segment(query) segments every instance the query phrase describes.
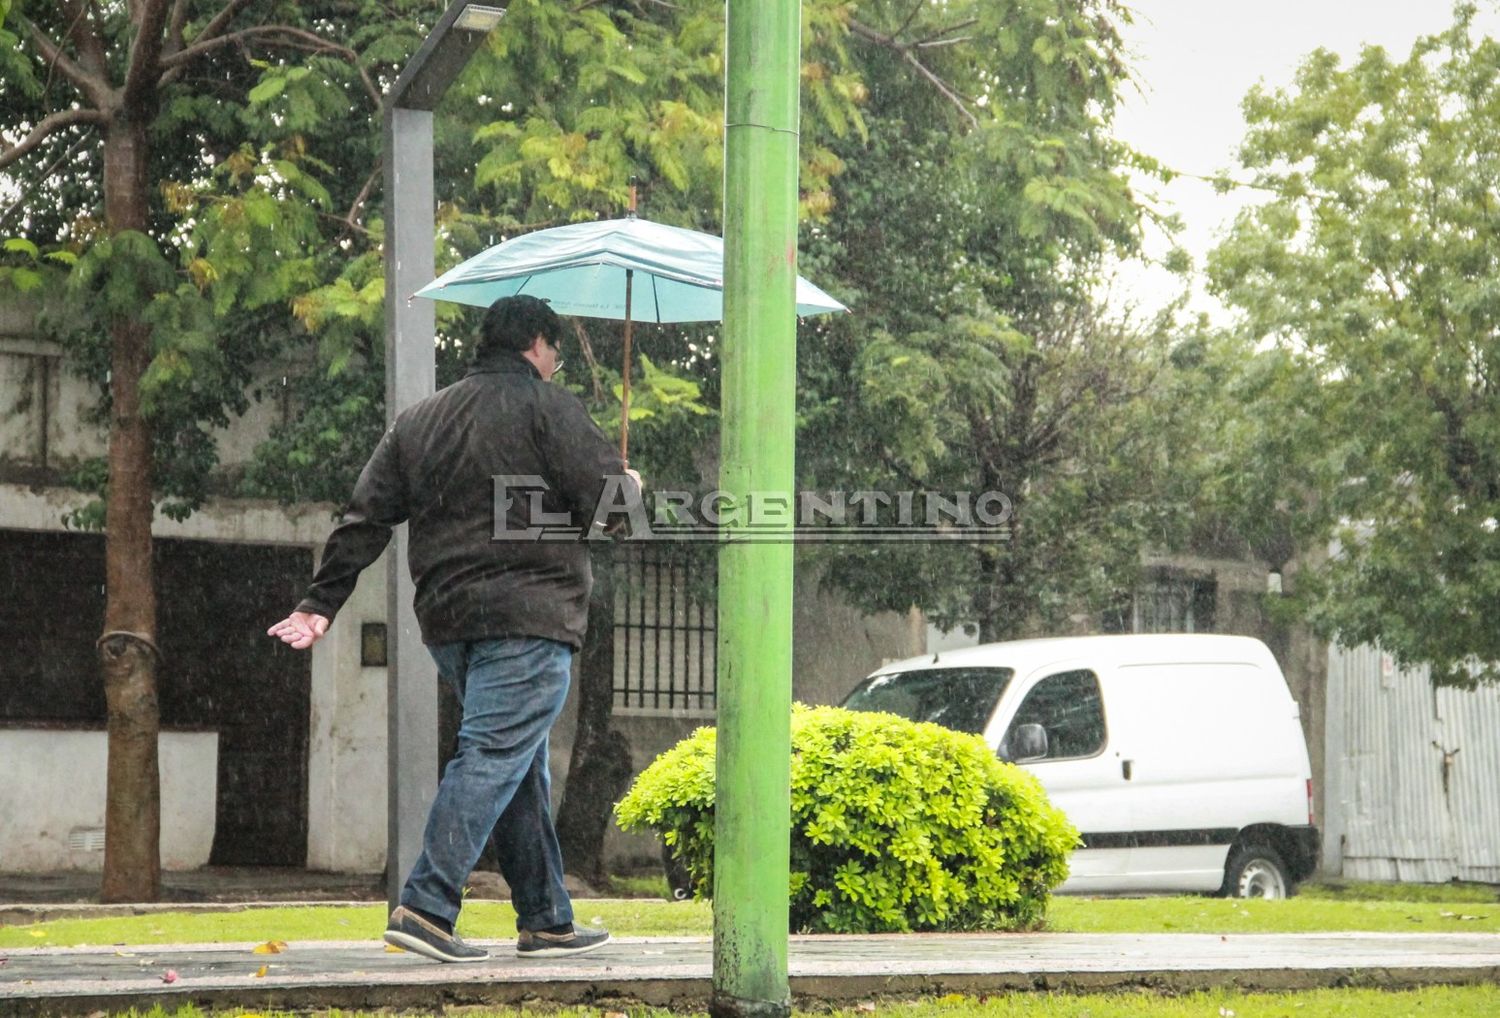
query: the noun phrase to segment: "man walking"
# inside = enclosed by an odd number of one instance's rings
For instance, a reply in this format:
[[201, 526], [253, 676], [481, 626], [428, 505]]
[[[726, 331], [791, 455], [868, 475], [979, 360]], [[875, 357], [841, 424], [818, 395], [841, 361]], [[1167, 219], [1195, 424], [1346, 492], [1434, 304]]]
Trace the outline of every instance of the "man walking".
[[[424, 642], [464, 708], [456, 754], [445, 770], [425, 828], [424, 843], [384, 935], [387, 942], [445, 962], [480, 961], [489, 955], [453, 934], [464, 884], [493, 831], [517, 916], [518, 954], [535, 957], [584, 953], [605, 944], [609, 933], [575, 925], [550, 808], [548, 734], [567, 697], [572, 655], [582, 645], [592, 578], [583, 541], [497, 540], [500, 533], [527, 534], [533, 505], [588, 532], [607, 484], [638, 500], [641, 484], [573, 395], [549, 382], [560, 366], [561, 321], [542, 300], [519, 295], [498, 300], [485, 314], [468, 375], [400, 414], [364, 467], [344, 517], [330, 536], [313, 582], [295, 611], [267, 631], [298, 650], [321, 639], [363, 570], [383, 553], [394, 525], [409, 521], [409, 564], [415, 587], [415, 610]], [[497, 501], [498, 478], [529, 478], [541, 495]]]

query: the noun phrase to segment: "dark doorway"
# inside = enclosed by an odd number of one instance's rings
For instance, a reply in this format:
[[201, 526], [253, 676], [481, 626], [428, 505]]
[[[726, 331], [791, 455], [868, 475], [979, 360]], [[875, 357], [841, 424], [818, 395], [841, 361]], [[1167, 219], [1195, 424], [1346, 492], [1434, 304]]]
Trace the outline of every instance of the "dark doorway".
[[[158, 599], [158, 640], [166, 662], [158, 681], [163, 727], [214, 729], [219, 733], [218, 789], [212, 864], [304, 866], [307, 841], [307, 759], [310, 705], [310, 658], [264, 636], [265, 627], [297, 600], [312, 570], [311, 551], [298, 548], [159, 539], [155, 546]], [[93, 648], [103, 621], [103, 537], [91, 534], [0, 531], [0, 721], [57, 723], [93, 727], [105, 723], [103, 695]]]

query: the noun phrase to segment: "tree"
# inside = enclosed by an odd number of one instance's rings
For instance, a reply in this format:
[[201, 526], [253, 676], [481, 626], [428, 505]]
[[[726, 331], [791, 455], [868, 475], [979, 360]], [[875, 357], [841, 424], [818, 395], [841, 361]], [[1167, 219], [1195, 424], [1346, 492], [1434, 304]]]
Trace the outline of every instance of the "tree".
[[[20, 198], [4, 281], [14, 290], [52, 295], [48, 327], [67, 344], [76, 367], [101, 381], [110, 434], [107, 465], [84, 465], [77, 478], [105, 497], [74, 521], [106, 528], [106, 629], [99, 642], [110, 724], [103, 900], [153, 900], [159, 890], [156, 667], [156, 596], [151, 565], [151, 524], [156, 500], [167, 515], [186, 516], [206, 497], [215, 460], [211, 430], [246, 408], [252, 368], [301, 331], [285, 302], [319, 281], [366, 231], [362, 214], [370, 186], [332, 172], [363, 155], [372, 164], [378, 67], [401, 59], [419, 37], [381, 4], [370, 2], [307, 4], [238, 0], [26, 3], [8, 0], [0, 5], [4, 33], [0, 69], [10, 86], [15, 128], [5, 139], [0, 168]], [[436, 6], [405, 1], [402, 13]]]
[[868, 56], [867, 144], [849, 138], [833, 147], [848, 167], [832, 187], [839, 215], [817, 230], [807, 263], [845, 282], [859, 317], [811, 330], [802, 369], [809, 378], [803, 462], [811, 483], [947, 493], [1002, 491], [1013, 505], [1011, 541], [971, 546], [886, 545], [839, 551], [828, 558], [826, 578], [872, 610], [919, 607], [941, 626], [964, 625], [987, 641], [1072, 624], [1079, 613], [1096, 617], [1130, 588], [1144, 548], [1169, 544], [1180, 529], [1181, 499], [1168, 463], [1173, 428], [1185, 412], [1166, 398], [1174, 386], [1167, 321], [1136, 323], [1104, 311], [1098, 296], [1110, 258], [1132, 256], [1143, 208], [1124, 182], [1127, 165], [1151, 166], [1110, 139], [1107, 129], [1117, 96], [1128, 80], [1117, 25], [1129, 15], [1115, 4], [1082, 2], [1057, 10], [1034, 5], [889, 5], [882, 29], [858, 37], [931, 59], [942, 88], [920, 89], [879, 51]]
[[[1403, 61], [1370, 46], [1346, 69], [1333, 54], [1318, 50], [1304, 61], [1290, 90], [1253, 90], [1244, 103], [1249, 128], [1240, 158], [1268, 197], [1242, 214], [1209, 265], [1213, 288], [1240, 313], [1246, 339], [1276, 351], [1288, 384], [1269, 388], [1260, 415], [1303, 431], [1314, 421], [1320, 441], [1299, 451], [1306, 485], [1288, 492], [1308, 534], [1338, 540], [1338, 553], [1301, 579], [1296, 602], [1319, 631], [1347, 643], [1378, 642], [1404, 664], [1430, 663], [1435, 683], [1465, 685], [1500, 677], [1493, 662], [1500, 661], [1500, 631], [1493, 609], [1500, 591], [1500, 403], [1495, 386], [1500, 363], [1500, 300], [1494, 284], [1500, 244], [1493, 222], [1500, 171], [1500, 42], [1472, 37], [1475, 5], [1463, 2], [1446, 32], [1420, 39]], [[1270, 474], [1259, 483], [1278, 490]]]

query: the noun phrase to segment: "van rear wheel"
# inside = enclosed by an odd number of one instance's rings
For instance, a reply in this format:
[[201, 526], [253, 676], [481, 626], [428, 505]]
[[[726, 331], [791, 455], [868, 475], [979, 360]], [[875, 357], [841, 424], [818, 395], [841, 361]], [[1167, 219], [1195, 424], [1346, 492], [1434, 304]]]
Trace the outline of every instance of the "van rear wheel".
[[1295, 894], [1295, 883], [1280, 853], [1268, 845], [1255, 843], [1236, 846], [1231, 852], [1226, 867], [1224, 883], [1220, 892], [1223, 896], [1241, 898], [1284, 899]]

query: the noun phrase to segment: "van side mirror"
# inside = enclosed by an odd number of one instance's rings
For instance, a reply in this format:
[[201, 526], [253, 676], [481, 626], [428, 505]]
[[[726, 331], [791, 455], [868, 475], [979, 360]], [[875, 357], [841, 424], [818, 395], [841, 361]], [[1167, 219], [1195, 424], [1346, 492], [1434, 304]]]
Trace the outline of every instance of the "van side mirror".
[[1045, 728], [1041, 724], [1030, 723], [1017, 726], [1012, 730], [1002, 744], [1000, 754], [1003, 759], [1013, 762], [1027, 762], [1046, 758], [1049, 751], [1049, 739]]

